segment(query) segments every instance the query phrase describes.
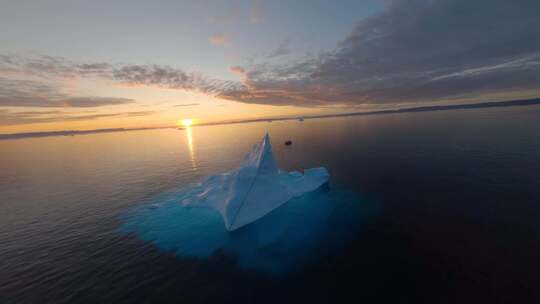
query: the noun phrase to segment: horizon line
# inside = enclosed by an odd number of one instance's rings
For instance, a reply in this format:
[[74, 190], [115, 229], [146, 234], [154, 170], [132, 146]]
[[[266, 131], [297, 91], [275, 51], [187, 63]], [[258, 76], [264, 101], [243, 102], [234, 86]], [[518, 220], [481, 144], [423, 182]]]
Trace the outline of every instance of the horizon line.
[[[387, 110], [360, 112], [354, 112], [327, 114], [311, 115], [299, 115], [283, 117], [271, 117], [251, 119], [245, 119], [234, 121], [226, 121], [195, 124], [189, 127], [222, 125], [263, 122], [314, 119], [333, 118], [355, 116], [360, 116], [407, 113], [425, 112], [453, 110], [502, 107], [540, 105], [540, 97], [533, 99], [528, 99], [507, 101], [491, 102], [483, 102], [466, 104], [425, 106]], [[170, 128], [184, 129], [187, 127], [167, 126], [161, 126], [157, 127], [116, 128], [110, 128], [83, 130], [40, 131], [32, 132], [20, 132], [16, 133], [0, 134], [0, 140], [31, 138], [39, 137], [84, 135], [88, 134], [129, 131], [150, 130]]]

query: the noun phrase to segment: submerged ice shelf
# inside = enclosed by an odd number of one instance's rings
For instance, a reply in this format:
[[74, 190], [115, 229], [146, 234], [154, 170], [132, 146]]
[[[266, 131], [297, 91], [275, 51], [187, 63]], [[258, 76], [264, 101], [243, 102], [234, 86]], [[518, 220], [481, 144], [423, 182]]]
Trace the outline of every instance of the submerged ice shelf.
[[328, 181], [329, 176], [327, 170], [323, 167], [304, 170], [304, 175], [296, 171], [288, 173], [279, 171], [273, 156], [268, 134], [266, 134], [260, 143], [255, 145], [239, 168], [230, 172], [211, 176], [202, 182], [202, 186], [199, 193], [182, 201], [184, 207], [198, 207], [213, 208], [219, 211], [223, 218], [227, 230], [232, 231], [251, 223], [259, 219], [290, 200], [303, 194], [315, 190]]
[[207, 258], [219, 252], [234, 257], [240, 266], [276, 274], [289, 272], [318, 257], [344, 247], [367, 217], [371, 216], [374, 210], [368, 202], [357, 194], [334, 187], [320, 187], [328, 181], [328, 174], [325, 168], [307, 169], [304, 173], [279, 171], [273, 158], [269, 141], [266, 135], [262, 142], [254, 147], [240, 168], [228, 173], [212, 176], [200, 183], [189, 185], [157, 195], [123, 215], [120, 232], [134, 235], [143, 240], [152, 243], [162, 250], [175, 252], [178, 258]]

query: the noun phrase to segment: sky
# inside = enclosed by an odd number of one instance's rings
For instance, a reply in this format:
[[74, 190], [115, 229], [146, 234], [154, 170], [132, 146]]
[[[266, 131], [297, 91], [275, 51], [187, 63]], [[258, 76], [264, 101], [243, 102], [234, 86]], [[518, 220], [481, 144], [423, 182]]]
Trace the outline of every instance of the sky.
[[412, 0], [276, 1], [203, 1], [0, 0], [0, 133], [173, 126], [184, 118], [193, 118], [197, 124], [249, 119], [365, 111], [420, 106], [534, 98], [540, 97], [540, 0]]

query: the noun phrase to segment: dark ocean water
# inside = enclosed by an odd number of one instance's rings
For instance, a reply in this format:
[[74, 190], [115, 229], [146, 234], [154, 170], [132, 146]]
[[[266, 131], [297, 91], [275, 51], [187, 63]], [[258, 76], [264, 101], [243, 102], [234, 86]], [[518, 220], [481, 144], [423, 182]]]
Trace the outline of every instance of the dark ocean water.
[[[263, 303], [310, 302], [421, 303], [540, 303], [540, 114], [540, 106], [415, 113], [296, 121], [199, 127], [189, 130], [158, 130], [0, 141], [0, 303], [215, 303], [232, 302]], [[191, 217], [183, 213], [174, 223], [175, 195], [206, 176], [236, 168], [253, 144], [269, 131], [279, 167], [289, 171], [325, 165], [331, 176], [328, 189], [296, 201], [294, 222], [305, 228], [314, 213], [311, 202], [323, 200], [325, 204], [346, 206], [339, 212], [351, 215], [317, 230], [317, 243], [305, 242], [315, 234], [296, 232], [297, 241], [279, 244], [279, 260], [288, 255], [287, 270], [277, 275], [267, 268], [276, 261], [276, 255], [244, 255], [250, 238], [242, 238], [232, 246], [199, 254], [208, 248], [208, 235], [219, 230], [193, 228], [182, 224]], [[289, 148], [282, 144], [288, 138], [294, 142]], [[138, 229], [126, 229], [134, 220]]]

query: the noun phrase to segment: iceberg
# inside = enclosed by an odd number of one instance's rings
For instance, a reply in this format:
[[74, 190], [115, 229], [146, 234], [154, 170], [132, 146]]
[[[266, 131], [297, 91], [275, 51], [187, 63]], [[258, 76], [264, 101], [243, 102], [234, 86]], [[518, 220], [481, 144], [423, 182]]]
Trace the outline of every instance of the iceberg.
[[279, 276], [294, 272], [331, 254], [345, 250], [346, 246], [361, 230], [364, 224], [377, 214], [378, 207], [357, 193], [336, 186], [320, 188], [316, 190], [294, 198], [252, 223], [232, 232], [225, 228], [222, 217], [218, 211], [212, 208], [185, 208], [180, 202], [202, 192], [201, 183], [195, 183], [171, 189], [147, 198], [132, 208], [121, 214], [119, 232], [126, 235], [134, 235], [139, 239], [152, 244], [162, 251], [174, 253], [177, 258], [187, 262], [197, 258], [203, 261], [217, 255], [224, 255], [232, 258], [239, 267]]
[[158, 249], [174, 253], [180, 259], [205, 259], [222, 254], [232, 258], [240, 267], [277, 275], [293, 272], [328, 255], [345, 249], [348, 242], [356, 236], [363, 224], [377, 213], [378, 207], [357, 193], [338, 187], [321, 187], [330, 179], [326, 168], [306, 169], [304, 173], [280, 171], [274, 160], [268, 134], [260, 143], [256, 144], [239, 167], [229, 172], [208, 177], [201, 182], [182, 185], [148, 197], [121, 215], [121, 225], [118, 230], [124, 234], [133, 234], [143, 241], [156, 245]]
[[255, 144], [239, 168], [229, 172], [211, 176], [202, 182], [198, 192], [181, 202], [183, 206], [187, 208], [191, 207], [212, 208], [217, 210], [223, 219], [226, 230], [233, 231], [258, 220], [277, 208], [294, 198], [317, 189], [327, 182], [329, 178], [327, 170], [323, 167], [308, 169], [304, 170], [304, 174], [297, 171], [285, 172], [279, 170], [273, 156], [269, 136], [267, 133], [259, 144]]

